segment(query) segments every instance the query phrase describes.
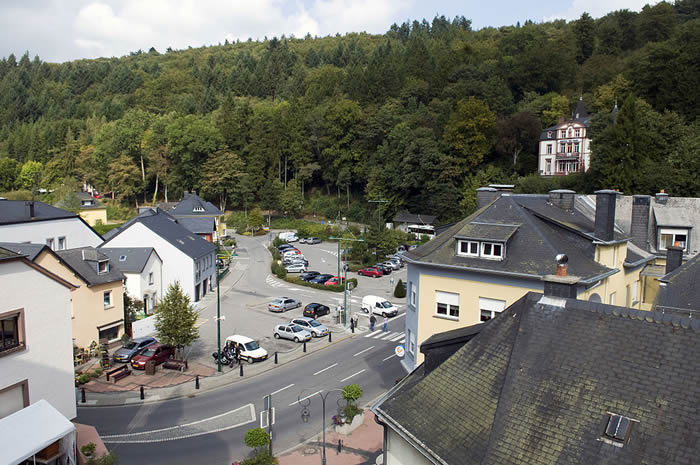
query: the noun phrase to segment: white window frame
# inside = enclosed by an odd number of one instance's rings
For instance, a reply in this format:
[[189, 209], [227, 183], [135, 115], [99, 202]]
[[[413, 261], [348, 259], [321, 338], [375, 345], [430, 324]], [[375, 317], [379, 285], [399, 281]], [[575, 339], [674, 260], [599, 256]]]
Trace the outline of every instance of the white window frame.
[[614, 246], [613, 249], [613, 267], [615, 267], [617, 266], [618, 250], [618, 246]]
[[575, 131], [575, 137], [581, 137], [581, 130], [580, 128], [576, 128]]
[[413, 282], [409, 282], [408, 284], [409, 292], [409, 303], [415, 310], [416, 304], [416, 291], [415, 286]]
[[113, 305], [112, 292], [111, 290], [107, 291], [104, 291], [103, 296], [104, 308], [106, 309], [111, 308], [115, 305]]
[[[479, 297], [479, 318], [480, 322], [484, 322], [495, 317], [498, 314], [504, 311], [506, 307], [506, 301], [504, 300], [485, 297]], [[490, 314], [486, 320], [483, 319], [486, 313]]]
[[407, 343], [406, 345], [406, 349], [410, 355], [414, 358], [415, 358], [415, 342], [413, 336], [413, 334], [410, 329], [406, 329], [406, 339]]
[[57, 240], [57, 250], [64, 250], [67, 248], [67, 244], [66, 237], [64, 236], [59, 236]]
[[666, 251], [667, 249], [665, 244], [662, 240], [662, 236], [666, 236], [670, 235], [673, 237], [672, 244], [675, 244], [675, 242], [681, 242], [676, 240], [676, 235], [684, 235], [686, 239], [683, 246], [684, 251], [688, 251], [689, 237], [689, 229], [679, 228], [658, 228], [657, 238], [658, 244], [658, 249], [661, 251]]
[[[481, 242], [481, 248], [480, 252], [482, 258], [495, 259], [500, 260], [504, 258], [505, 254], [505, 244], [498, 242]], [[500, 249], [500, 254], [496, 255], [493, 251], [497, 245]], [[486, 250], [490, 245], [491, 253], [487, 253]]]
[[[479, 252], [480, 247], [478, 241], [464, 240], [458, 240], [457, 249], [457, 254], [461, 256], [466, 256], [479, 257]], [[467, 252], [463, 252], [462, 247], [463, 243], [467, 245]], [[470, 251], [475, 244], [477, 249], [476, 253]]]
[[100, 260], [102, 261], [98, 261], [98, 274], [105, 274], [109, 272], [109, 261], [107, 260]]
[[616, 293], [615, 291], [614, 291], [610, 293], [609, 298], [609, 305], [615, 305]]
[[[455, 321], [459, 321], [459, 299], [460, 295], [456, 293], [435, 290], [435, 317], [447, 319]], [[445, 312], [443, 313], [439, 311], [441, 305], [444, 305]]]
[[635, 280], [632, 284], [631, 289], [632, 289], [631, 300], [631, 304], [634, 305], [638, 304], [639, 302], [638, 294], [639, 290], [639, 280]]
[[148, 283], [149, 285], [153, 285], [154, 283], [153, 276], [153, 272], [149, 272], [148, 277]]
[[546, 153], [548, 154], [552, 154], [553, 151], [552, 144], [547, 144], [547, 149]]
[[54, 249], [54, 245], [55, 243], [54, 238], [48, 238], [47, 237], [46, 242], [47, 247], [51, 249], [52, 250], [56, 250]]

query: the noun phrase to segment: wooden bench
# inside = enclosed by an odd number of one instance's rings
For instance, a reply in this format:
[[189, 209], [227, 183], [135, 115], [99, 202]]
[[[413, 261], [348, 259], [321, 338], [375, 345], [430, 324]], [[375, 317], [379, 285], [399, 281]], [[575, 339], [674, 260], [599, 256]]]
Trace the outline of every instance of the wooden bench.
[[165, 361], [162, 365], [164, 369], [171, 369], [175, 370], [184, 371], [188, 368], [188, 364], [187, 360], [171, 359]]
[[106, 378], [108, 382], [111, 375], [115, 382], [127, 376], [131, 375], [131, 371], [126, 364], [119, 367], [113, 369], [106, 372]]

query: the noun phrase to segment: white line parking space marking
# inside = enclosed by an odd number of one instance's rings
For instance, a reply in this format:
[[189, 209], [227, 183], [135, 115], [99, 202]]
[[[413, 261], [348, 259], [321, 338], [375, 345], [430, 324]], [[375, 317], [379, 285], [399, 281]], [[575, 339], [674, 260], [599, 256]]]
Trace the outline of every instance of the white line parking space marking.
[[383, 359], [382, 362], [386, 361], [396, 356], [396, 354], [393, 354]]
[[355, 376], [360, 374], [364, 372], [366, 370], [364, 369], [356, 373], [345, 378], [341, 380], [340, 381], [340, 382], [344, 382]]
[[316, 372], [312, 375], [315, 376], [338, 365], [338, 363], [334, 363], [334, 364]]
[[289, 388], [294, 386], [296, 384], [291, 384], [287, 386], [277, 390], [277, 391], [272, 392], [271, 395], [274, 395], [279, 393]]
[[255, 409], [253, 404], [249, 404], [242, 407], [206, 419], [200, 420], [182, 425], [142, 432], [117, 435], [107, 435], [102, 437], [103, 443], [120, 443], [124, 444], [133, 443], [152, 443], [163, 442], [194, 437], [223, 431], [235, 428], [256, 421]]
[[405, 333], [401, 333], [401, 334], [397, 336], [390, 339], [390, 341], [394, 342], [404, 337], [405, 335]]
[[369, 338], [367, 337], [372, 337], [377, 334], [383, 331], [381, 330], [383, 329], [379, 329], [375, 331], [364, 336], [364, 337]]
[[314, 393], [313, 393], [290, 404], [288, 405], [291, 406], [301, 403], [299, 402], [307, 399], [315, 395], [320, 393], [322, 391], [318, 391]]
[[406, 340], [405, 339], [405, 338], [401, 340], [400, 343], [403, 344], [404, 344]]
[[374, 348], [374, 346], [370, 346], [370, 347], [363, 350], [353, 355], [353, 357], [355, 357], [359, 355], [369, 351], [370, 350]]

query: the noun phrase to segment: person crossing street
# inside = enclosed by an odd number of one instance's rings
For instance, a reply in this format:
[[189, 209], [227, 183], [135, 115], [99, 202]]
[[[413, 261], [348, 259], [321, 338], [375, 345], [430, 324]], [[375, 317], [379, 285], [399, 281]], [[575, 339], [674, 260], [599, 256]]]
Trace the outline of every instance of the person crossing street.
[[370, 326], [369, 330], [372, 331], [374, 330], [374, 327], [376, 322], [376, 318], [373, 313], [369, 318]]

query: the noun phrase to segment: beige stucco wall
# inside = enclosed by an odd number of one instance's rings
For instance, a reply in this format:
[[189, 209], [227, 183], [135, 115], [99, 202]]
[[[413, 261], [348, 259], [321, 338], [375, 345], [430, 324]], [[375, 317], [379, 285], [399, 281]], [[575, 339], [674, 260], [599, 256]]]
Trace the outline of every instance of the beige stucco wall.
[[386, 465], [432, 465], [432, 463], [416, 449], [393, 430], [388, 427], [385, 447], [387, 459]]
[[[598, 245], [596, 252], [596, 260], [603, 265], [620, 271], [605, 279], [599, 285], [579, 293], [578, 298], [582, 300], [588, 300], [592, 294], [596, 293], [600, 296], [603, 303], [621, 306], [626, 306], [637, 309], [648, 310], [648, 308], [642, 308], [642, 302], [643, 282], [640, 278], [639, 274], [644, 269], [641, 266], [630, 272], [626, 272], [623, 265], [627, 252], [627, 243], [612, 245]], [[633, 285], [635, 281], [639, 281], [637, 285], [636, 294], [632, 296]], [[611, 301], [611, 297], [614, 292], [614, 301]], [[631, 294], [628, 297], [628, 288]]]
[[103, 224], [107, 224], [107, 213], [106, 208], [95, 208], [97, 209], [81, 210], [78, 215], [83, 218], [90, 226], [94, 226], [99, 219]]
[[[421, 273], [419, 280], [418, 313], [418, 328], [416, 338], [418, 345], [434, 334], [480, 323], [480, 316], [479, 299], [484, 298], [504, 300], [506, 308], [528, 292], [538, 290], [537, 283], [533, 281], [532, 288], [454, 278]], [[453, 319], [436, 314], [436, 303], [435, 299], [436, 291], [441, 291], [459, 294], [459, 318]], [[424, 356], [418, 349], [416, 355], [416, 365], [422, 363]]]
[[[89, 287], [68, 268], [59, 262], [54, 255], [44, 251], [35, 259], [36, 263], [71, 283], [79, 287], [71, 292], [71, 306], [73, 341], [76, 346], [86, 348], [94, 341], [99, 342], [99, 327], [123, 319], [123, 288], [121, 280], [110, 283]], [[104, 308], [104, 291], [112, 291], [112, 307]], [[118, 337], [122, 335], [124, 331], [123, 322], [121, 322], [118, 331]]]

